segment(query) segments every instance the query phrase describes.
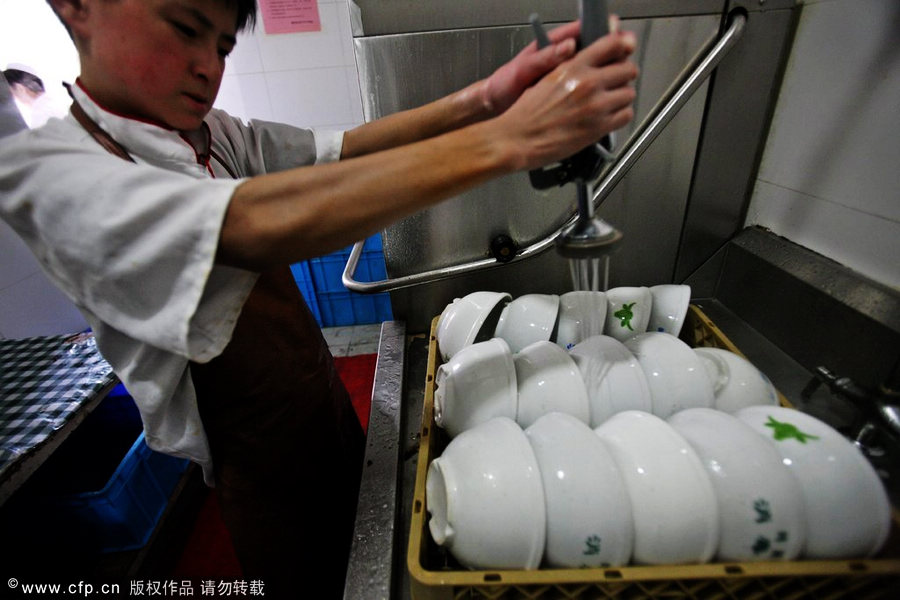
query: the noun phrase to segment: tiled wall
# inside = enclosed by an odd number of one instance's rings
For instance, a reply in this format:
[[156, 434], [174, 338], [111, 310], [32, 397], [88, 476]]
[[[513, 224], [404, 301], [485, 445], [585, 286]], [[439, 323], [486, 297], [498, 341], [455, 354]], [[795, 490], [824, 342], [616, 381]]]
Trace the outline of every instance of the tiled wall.
[[216, 106], [244, 119], [253, 118], [277, 121], [299, 126], [347, 129], [363, 123], [362, 107], [351, 38], [347, 0], [319, 0], [318, 7], [322, 31], [299, 33], [266, 35], [261, 18], [254, 31], [240, 35], [235, 49], [229, 59]]
[[789, 239], [833, 259], [877, 281], [900, 289], [900, 2], [894, 0], [806, 0], [749, 210], [747, 223], [762, 225]]

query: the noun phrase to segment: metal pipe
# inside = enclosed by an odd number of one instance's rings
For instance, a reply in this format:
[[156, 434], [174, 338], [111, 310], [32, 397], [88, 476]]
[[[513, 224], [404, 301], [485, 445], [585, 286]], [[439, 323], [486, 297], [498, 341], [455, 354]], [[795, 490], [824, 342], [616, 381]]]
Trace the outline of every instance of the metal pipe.
[[[700, 60], [696, 67], [683, 70], [676, 80], [680, 82], [665, 105], [658, 109], [654, 108], [638, 130], [630, 137], [617, 155], [616, 159], [604, 172], [596, 185], [593, 198], [594, 206], [598, 207], [633, 166], [644, 152], [705, 81], [723, 58], [737, 42], [743, 32], [747, 16], [739, 12], [732, 15], [730, 26], [705, 57]], [[697, 63], [695, 58], [691, 63]]]
[[[744, 31], [746, 16], [743, 12], [735, 11], [730, 16], [729, 26], [721, 36], [714, 36], [703, 48], [710, 48], [703, 58], [694, 58], [675, 80], [663, 98], [635, 130], [618, 153], [616, 157], [604, 171], [594, 189], [592, 203], [595, 208], [602, 203], [650, 145], [735, 45]], [[446, 279], [472, 272], [497, 267], [537, 255], [551, 248], [558, 235], [579, 217], [576, 213], [563, 225], [543, 239], [523, 249], [510, 261], [502, 263], [493, 258], [489, 258], [374, 282], [362, 282], [352, 279], [364, 246], [362, 241], [355, 243], [342, 276], [342, 283], [350, 290], [362, 293], [383, 292]]]

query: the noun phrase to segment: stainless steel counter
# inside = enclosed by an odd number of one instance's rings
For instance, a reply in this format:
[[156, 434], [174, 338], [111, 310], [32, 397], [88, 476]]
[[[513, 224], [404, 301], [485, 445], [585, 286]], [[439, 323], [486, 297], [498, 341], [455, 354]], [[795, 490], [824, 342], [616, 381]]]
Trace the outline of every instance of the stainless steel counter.
[[412, 500], [427, 367], [428, 339], [426, 335], [407, 335], [404, 322], [393, 321], [382, 324], [367, 437], [367, 448], [361, 484], [354, 537], [344, 596], [348, 600], [378, 600], [392, 598], [409, 598], [408, 572], [406, 566], [406, 551], [409, 532]]

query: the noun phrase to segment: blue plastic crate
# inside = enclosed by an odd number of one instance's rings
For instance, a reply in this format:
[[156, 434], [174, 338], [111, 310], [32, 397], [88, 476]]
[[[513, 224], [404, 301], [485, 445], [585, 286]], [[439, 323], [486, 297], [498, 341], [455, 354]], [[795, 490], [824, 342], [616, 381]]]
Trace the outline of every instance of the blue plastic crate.
[[103, 488], [143, 430], [140, 414], [134, 401], [122, 384], [117, 384], [52, 455], [48, 458], [29, 480], [27, 487], [40, 496], [63, 496]]
[[393, 319], [389, 296], [385, 294], [360, 294], [349, 292], [329, 292], [320, 294], [320, 304], [323, 327], [329, 327], [376, 323]]
[[142, 432], [105, 485], [99, 490], [56, 496], [49, 495], [41, 496], [34, 508], [39, 509], [41, 526], [54, 532], [54, 539], [60, 539], [62, 535], [70, 540], [80, 539], [88, 541], [101, 553], [139, 549], [147, 543], [166, 507], [173, 490], [187, 468], [190, 461], [155, 452], [147, 446]]
[[342, 275], [348, 258], [339, 253], [335, 253], [309, 260], [309, 264], [316, 293], [316, 294], [340, 292], [344, 292], [348, 289], [342, 284]]
[[383, 244], [382, 237], [380, 233], [378, 233], [366, 239], [364, 243], [363, 250], [366, 251], [382, 253], [383, 251]]
[[[319, 324], [324, 327], [377, 323], [393, 319], [389, 297], [387, 293], [371, 294], [360, 294], [347, 290], [342, 281], [343, 273], [353, 245], [331, 254], [309, 260], [308, 265], [316, 297], [320, 319]], [[363, 248], [354, 276], [358, 281], [374, 281], [386, 278], [386, 272], [382, 248], [382, 239], [379, 233], [365, 240]]]

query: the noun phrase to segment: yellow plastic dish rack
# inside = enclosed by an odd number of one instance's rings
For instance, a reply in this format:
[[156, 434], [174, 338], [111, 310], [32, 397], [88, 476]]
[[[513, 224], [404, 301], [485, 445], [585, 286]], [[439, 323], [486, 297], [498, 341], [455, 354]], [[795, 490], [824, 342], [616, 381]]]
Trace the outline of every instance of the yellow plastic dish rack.
[[[426, 473], [431, 460], [439, 455], [449, 440], [445, 432], [434, 425], [433, 414], [434, 377], [439, 358], [435, 333], [438, 318], [434, 318], [431, 330], [420, 443], [414, 491], [407, 561], [410, 578], [410, 592], [413, 600], [510, 599], [547, 600], [568, 599], [768, 599], [772, 600], [826, 598], [900, 598], [900, 514], [894, 507], [892, 532], [880, 556], [872, 559], [762, 562], [653, 566], [626, 566], [610, 568], [513, 570], [463, 570], [447, 562], [446, 555], [432, 540], [428, 531], [425, 486]], [[718, 347], [743, 355], [737, 348], [696, 305], [691, 305], [680, 337], [693, 347]], [[779, 393], [783, 405], [790, 406], [787, 400]]]

